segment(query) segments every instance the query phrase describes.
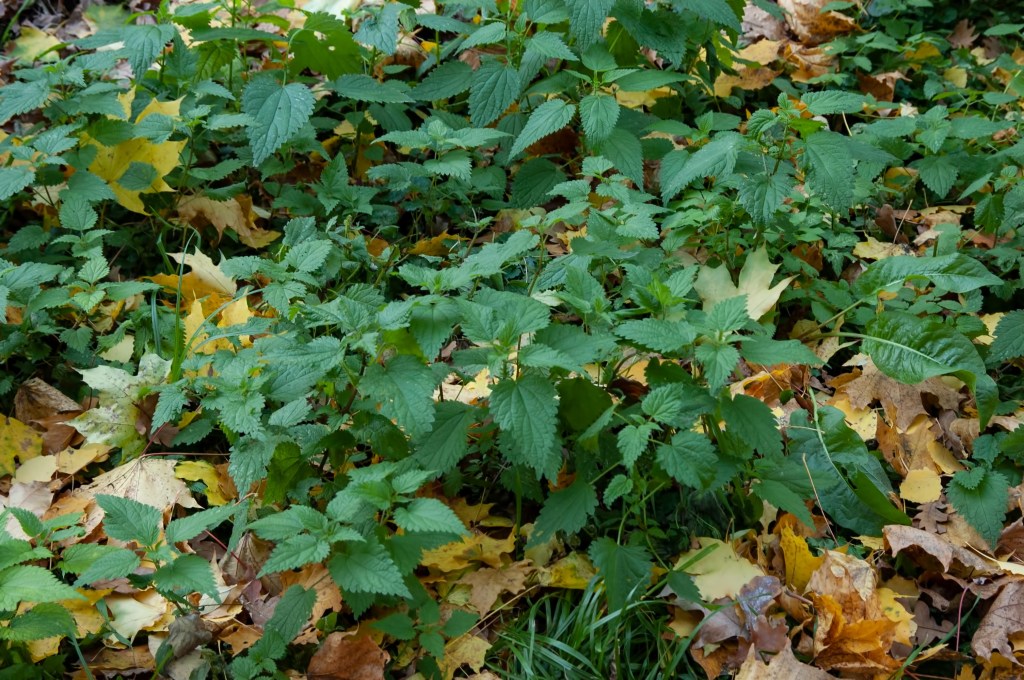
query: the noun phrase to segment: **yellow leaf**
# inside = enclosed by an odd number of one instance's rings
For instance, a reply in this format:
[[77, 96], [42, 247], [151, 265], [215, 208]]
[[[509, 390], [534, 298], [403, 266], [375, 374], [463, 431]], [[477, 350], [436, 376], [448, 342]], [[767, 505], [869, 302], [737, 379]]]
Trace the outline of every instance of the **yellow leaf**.
[[38, 60], [45, 62], [56, 62], [59, 58], [57, 51], [47, 51], [62, 43], [55, 37], [29, 25], [22, 24], [19, 37], [13, 41], [15, 46], [10, 50], [9, 55], [15, 58], [18, 64], [29, 65]]
[[[144, 193], [154, 193], [174, 190], [163, 179], [178, 166], [181, 152], [187, 141], [168, 141], [157, 143], [141, 138], [130, 139], [111, 147], [103, 145], [86, 134], [82, 134], [82, 142], [96, 148], [97, 154], [89, 167], [90, 171], [107, 181], [117, 200], [123, 207], [138, 213], [147, 214], [140, 195]], [[151, 165], [155, 171], [155, 177], [149, 186], [141, 190], [127, 189], [118, 182], [133, 162]], [[151, 101], [136, 118], [136, 124], [155, 112], [176, 117], [180, 109], [181, 99], [170, 102]], [[134, 89], [119, 97], [127, 116], [134, 98]]]
[[49, 482], [53, 477], [57, 470], [57, 457], [53, 455], [40, 455], [32, 458], [22, 464], [15, 473], [14, 478], [17, 482], [25, 483], [38, 482]]
[[788, 526], [783, 526], [780, 537], [780, 545], [784, 555], [786, 584], [800, 593], [804, 591], [811, 576], [823, 562], [824, 557], [817, 557], [812, 554], [804, 538], [798, 535]]
[[13, 418], [5, 417], [0, 417], [0, 477], [13, 474], [17, 466], [15, 462], [16, 458], [23, 463], [30, 459], [41, 455], [43, 443], [41, 435], [27, 425]]
[[843, 412], [848, 425], [864, 440], [874, 439], [877, 431], [878, 417], [876, 412], [870, 408], [856, 408], [851, 405], [849, 397], [836, 395], [829, 403]]
[[112, 447], [102, 444], [84, 444], [78, 450], [69, 448], [57, 453], [57, 470], [62, 474], [69, 475], [74, 474], [95, 461], [104, 459]]
[[879, 260], [895, 256], [907, 255], [911, 254], [910, 250], [901, 244], [879, 241], [869, 236], [866, 241], [856, 244], [853, 249], [853, 254], [858, 257], [868, 260]]
[[224, 505], [231, 499], [225, 495], [225, 490], [219, 473], [215, 466], [205, 461], [195, 461], [189, 460], [178, 463], [175, 469], [175, 476], [180, 479], [190, 481], [201, 481], [207, 486], [206, 494], [209, 504], [216, 506]]
[[126, 334], [119, 342], [100, 354], [101, 358], [111, 361], [126, 363], [130, 361], [134, 352], [134, 336]]
[[419, 240], [409, 251], [409, 254], [414, 255], [442, 256], [447, 255], [449, 251], [449, 247], [445, 245], [445, 241], [462, 240], [466, 240], [462, 237], [454, 236], [445, 231], [440, 234], [432, 238]]
[[112, 617], [111, 627], [118, 635], [131, 641], [141, 630], [163, 630], [173, 619], [173, 607], [165, 598], [152, 589], [130, 595], [112, 595], [104, 599]]
[[709, 552], [695, 562], [684, 568], [685, 572], [693, 576], [693, 580], [705, 601], [713, 601], [719, 598], [735, 599], [744, 585], [753, 579], [765, 575], [761, 568], [737, 554], [730, 544], [711, 538], [697, 538], [700, 547], [683, 554], [678, 558], [675, 568], [679, 568], [707, 548], [712, 548]]
[[586, 555], [578, 552], [574, 552], [567, 555], [538, 573], [540, 583], [548, 587], [578, 590], [584, 590], [596, 574], [594, 567]]
[[937, 501], [941, 497], [942, 487], [941, 480], [938, 474], [932, 469], [914, 469], [909, 472], [900, 486], [900, 497], [910, 502], [921, 504]]
[[248, 197], [240, 196], [224, 201], [213, 200], [204, 196], [184, 196], [179, 199], [176, 208], [180, 217], [197, 227], [212, 225], [221, 237], [227, 229], [235, 232], [242, 243], [254, 248], [264, 248], [280, 236], [279, 232], [262, 229], [255, 224], [257, 216], [252, 207], [252, 202]]
[[445, 645], [444, 656], [439, 665], [443, 676], [447, 680], [451, 680], [459, 667], [467, 665], [475, 672], [480, 672], [485, 662], [486, 655], [492, 644], [482, 638], [475, 635], [465, 635], [450, 641]]
[[635, 109], [654, 106], [659, 98], [669, 97], [675, 94], [673, 90], [669, 87], [660, 87], [644, 92], [628, 92], [616, 89], [614, 96], [619, 104], [628, 108]]
[[774, 307], [783, 291], [795, 277], [791, 276], [784, 279], [772, 287], [771, 282], [780, 265], [772, 264], [769, 260], [766, 247], [763, 247], [749, 253], [739, 275], [738, 286], [733, 283], [731, 275], [725, 265], [717, 267], [701, 266], [694, 287], [700, 295], [704, 303], [704, 311], [709, 312], [718, 302], [742, 295], [746, 295], [746, 307], [751, 319], [758, 320]]

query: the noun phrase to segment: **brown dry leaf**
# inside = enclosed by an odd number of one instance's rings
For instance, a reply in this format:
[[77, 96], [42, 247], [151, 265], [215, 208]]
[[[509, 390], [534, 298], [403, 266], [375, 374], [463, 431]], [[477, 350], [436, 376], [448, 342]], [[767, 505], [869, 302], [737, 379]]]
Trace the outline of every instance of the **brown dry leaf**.
[[227, 644], [231, 649], [232, 656], [236, 656], [252, 646], [263, 636], [263, 631], [251, 625], [240, 623], [236, 621], [229, 624], [217, 634], [217, 639]]
[[963, 19], [956, 24], [952, 33], [948, 38], [950, 45], [955, 48], [963, 48], [970, 49], [978, 37], [974, 30], [974, 28], [967, 19]]
[[178, 201], [176, 207], [179, 216], [197, 228], [210, 225], [216, 229], [220, 238], [226, 230], [234, 231], [242, 243], [254, 248], [264, 248], [280, 236], [279, 232], [262, 229], [255, 224], [257, 216], [252, 207], [252, 200], [246, 196], [236, 196], [233, 200], [219, 201], [202, 196], [181, 196]]
[[990, 606], [972, 640], [972, 648], [976, 654], [987, 660], [992, 661], [992, 655], [996, 652], [1020, 665], [1024, 665], [1024, 650], [1012, 644], [1011, 639], [1024, 633], [1024, 580], [1013, 580], [1007, 582]]
[[784, 22], [776, 18], [753, 3], [748, 1], [745, 6], [742, 19], [741, 34], [745, 41], [752, 42], [760, 38], [766, 38], [772, 40], [783, 40], [786, 36], [786, 26]]
[[829, 4], [829, 0], [778, 0], [777, 4], [786, 12], [787, 22], [793, 31], [803, 43], [813, 46], [831, 40], [837, 36], [857, 30], [858, 26], [854, 19], [835, 11], [821, 12], [822, 8]]
[[312, 680], [384, 680], [384, 669], [390, 658], [389, 654], [381, 649], [368, 635], [356, 636], [347, 632], [334, 632], [327, 636], [322, 645], [312, 657], [307, 670], [307, 679]]
[[458, 583], [470, 586], [471, 590], [469, 602], [478, 612], [482, 616], [490, 612], [498, 597], [503, 593], [517, 594], [526, 588], [526, 579], [533, 570], [528, 561], [520, 561], [499, 569], [489, 568], [481, 568], [462, 577]]
[[958, 389], [951, 388], [940, 378], [931, 378], [915, 385], [905, 385], [879, 371], [870, 359], [866, 359], [861, 369], [838, 376], [828, 383], [838, 392], [845, 394], [853, 408], [865, 408], [876, 402], [882, 405], [888, 420], [901, 431], [907, 431], [918, 416], [928, 414], [924, 401], [925, 394], [942, 410], [957, 410], [962, 398]]
[[[127, 675], [137, 675], [141, 673], [152, 673], [155, 666], [154, 658], [146, 646], [139, 646], [127, 649], [103, 648], [98, 655], [89, 658], [88, 663], [90, 671], [116, 677], [119, 673]], [[80, 677], [85, 678], [84, 672]]]
[[444, 657], [439, 664], [443, 677], [447, 680], [451, 680], [458, 668], [465, 665], [470, 667], [475, 673], [479, 673], [484, 665], [487, 653], [491, 646], [491, 643], [476, 635], [467, 635], [451, 640], [446, 644]]
[[[342, 594], [323, 564], [316, 563], [305, 566], [297, 572], [293, 571], [284, 572], [280, 574], [282, 590], [286, 590], [293, 585], [299, 585], [306, 589], [315, 590], [316, 597], [310, 618], [311, 623], [317, 622], [329, 611], [341, 612], [342, 606]], [[315, 638], [308, 641], [315, 642]]]
[[952, 544], [940, 536], [912, 527], [892, 525], [883, 528], [883, 534], [891, 552], [894, 556], [905, 551], [909, 557], [927, 571], [943, 574], [972, 578], [995, 573], [995, 569], [983, 559], [970, 551]]
[[29, 423], [36, 420], [43, 420], [57, 414], [74, 413], [81, 410], [81, 406], [58, 390], [45, 382], [37, 378], [32, 378], [22, 383], [14, 397], [15, 417], [25, 423]]
[[765, 67], [748, 68], [742, 67], [737, 70], [737, 75], [723, 74], [719, 75], [714, 82], [713, 91], [715, 96], [721, 98], [730, 96], [734, 88], [738, 88], [744, 91], [752, 91], [761, 89], [771, 84], [781, 72]]
[[[891, 71], [872, 75], [862, 74], [857, 74], [858, 83], [862, 91], [873, 96], [880, 102], [892, 102], [894, 98], [896, 83], [901, 80], [909, 80], [904, 74], [898, 71]], [[883, 116], [886, 113], [881, 112]]]
[[746, 658], [734, 680], [829, 680], [833, 677], [826, 672], [803, 663], [796, 659], [790, 646], [787, 645], [766, 664], [759, 659], [756, 648], [752, 645]]

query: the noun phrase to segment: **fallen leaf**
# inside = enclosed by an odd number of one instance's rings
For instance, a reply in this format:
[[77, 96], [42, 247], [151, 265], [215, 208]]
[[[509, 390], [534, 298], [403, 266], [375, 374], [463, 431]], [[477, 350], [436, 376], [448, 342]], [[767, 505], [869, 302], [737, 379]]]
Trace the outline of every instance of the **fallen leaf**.
[[731, 544], [710, 538], [698, 538], [699, 547], [682, 554], [677, 560], [674, 568], [679, 568], [707, 548], [712, 548], [706, 555], [684, 568], [685, 572], [693, 576], [693, 580], [701, 594], [702, 599], [709, 602], [722, 598], [735, 599], [746, 584], [754, 578], [765, 575], [761, 568], [737, 554]]
[[[19, 508], [30, 512], [37, 517], [42, 518], [50, 507], [53, 497], [45, 482], [36, 482], [24, 483], [15, 481], [10, 487], [6, 497], [0, 495], [0, 513], [6, 508]], [[26, 540], [30, 538], [22, 529], [20, 523], [12, 514], [7, 514], [6, 531], [13, 538]]]
[[746, 660], [735, 677], [735, 680], [831, 680], [832, 676], [826, 672], [801, 662], [794, 655], [791, 648], [787, 645], [782, 651], [772, 656], [766, 665], [759, 657], [763, 656], [754, 646], [750, 647]]
[[577, 552], [572, 552], [539, 572], [538, 579], [541, 584], [548, 587], [581, 590], [585, 590], [596, 575], [596, 571], [593, 565], [585, 554]]
[[[178, 166], [181, 152], [187, 144], [186, 140], [155, 143], [148, 139], [140, 137], [126, 140], [112, 147], [101, 144], [86, 133], [81, 134], [82, 144], [91, 146], [96, 149], [96, 156], [87, 169], [107, 182], [114, 194], [118, 203], [136, 213], [147, 214], [140, 195], [174, 190], [164, 179]], [[134, 163], [148, 165], [154, 169], [153, 178], [143, 189], [127, 188], [119, 183]], [[154, 99], [139, 113], [134, 122], [139, 123], [149, 115], [157, 113], [175, 117], [179, 115], [181, 99], [170, 102], [159, 102]], [[135, 93], [134, 88], [125, 96], [119, 97], [127, 117], [130, 113]]]
[[780, 535], [780, 546], [783, 552], [785, 565], [785, 584], [800, 593], [804, 592], [811, 576], [821, 565], [824, 560], [824, 556], [813, 556], [807, 544], [806, 539], [795, 534], [790, 526], [783, 526]]
[[[316, 597], [310, 617], [310, 623], [314, 624], [318, 621], [329, 611], [341, 612], [343, 607], [342, 595], [339, 588], [331, 577], [325, 566], [319, 562], [302, 567], [299, 571], [288, 571], [280, 574], [281, 586], [282, 590], [286, 590], [293, 585], [299, 585], [306, 589], [315, 591]], [[315, 638], [309, 641], [315, 643]]]
[[52, 47], [56, 47], [62, 43], [58, 38], [30, 25], [22, 24], [20, 28], [20, 36], [13, 41], [13, 48], [8, 49], [8, 56], [15, 58], [20, 65], [28, 66], [37, 61], [50, 62], [58, 61], [60, 57], [56, 50], [50, 51]]
[[505, 539], [495, 539], [478, 531], [457, 541], [452, 542], [431, 550], [425, 551], [421, 560], [422, 565], [447, 573], [461, 570], [477, 563], [482, 563], [495, 568], [501, 567], [503, 563], [503, 556], [507, 555], [515, 549], [516, 541], [516, 533], [511, 531]]
[[487, 652], [492, 644], [477, 635], [465, 635], [449, 641], [445, 646], [445, 653], [439, 664], [444, 680], [451, 680], [458, 669], [463, 666], [468, 666], [476, 673], [480, 672], [485, 662]]
[[307, 671], [307, 679], [312, 680], [384, 680], [384, 669], [390, 657], [368, 635], [357, 636], [344, 632], [332, 632], [326, 639], [311, 659]]
[[52, 479], [58, 468], [57, 457], [53, 455], [42, 455], [29, 459], [18, 468], [15, 474], [14, 479], [19, 482], [25, 483], [38, 482], [48, 482]]
[[992, 655], [996, 652], [1020, 665], [1024, 664], [1024, 650], [1011, 644], [1010, 640], [1024, 632], [1024, 581], [1014, 580], [1006, 582], [984, 616], [972, 640], [972, 648], [976, 654], [987, 660], [992, 661]]
[[457, 582], [471, 587], [469, 602], [482, 616], [490, 612], [498, 598], [503, 593], [516, 594], [524, 590], [527, 578], [532, 570], [528, 561], [520, 561], [499, 569], [491, 568], [482, 568], [467, 574]]
[[746, 294], [746, 306], [751, 319], [758, 320], [774, 307], [782, 293], [795, 277], [791, 275], [772, 287], [771, 282], [780, 265], [769, 262], [767, 248], [763, 247], [749, 253], [739, 274], [738, 286], [733, 283], [731, 275], [725, 265], [714, 267], [701, 266], [694, 286], [704, 303], [704, 311], [709, 312], [718, 302]]
[[0, 417], [0, 477], [13, 474], [18, 466], [17, 461], [24, 462], [41, 455], [43, 446], [42, 437], [33, 429], [18, 419], [7, 417]]
[[996, 573], [994, 568], [972, 552], [949, 542], [937, 535], [912, 527], [894, 525], [883, 528], [883, 534], [893, 556], [903, 553], [927, 571], [963, 577], [974, 577]]
[[830, 40], [837, 36], [857, 30], [858, 27], [854, 19], [835, 11], [822, 12], [823, 8], [828, 4], [830, 0], [778, 0], [777, 4], [785, 11], [787, 23], [802, 42], [809, 45], [816, 45]]
[[176, 461], [152, 457], [143, 457], [127, 463], [95, 477], [91, 483], [75, 490], [72, 494], [80, 497], [93, 498], [98, 494], [108, 494], [131, 499], [155, 507], [165, 514], [176, 504], [186, 508], [200, 508], [183, 482], [174, 475]]
[[203, 196], [181, 196], [175, 206], [180, 217], [197, 228], [209, 225], [213, 226], [221, 238], [226, 230], [234, 231], [242, 243], [254, 248], [264, 248], [280, 236], [279, 232], [264, 229], [256, 225], [257, 214], [253, 211], [251, 198], [242, 195], [225, 201], [216, 200]]
[[940, 499], [942, 491], [942, 484], [939, 476], [933, 469], [914, 469], [909, 472], [900, 486], [900, 497], [910, 502], [919, 504], [930, 503]]
[[114, 632], [131, 642], [138, 633], [144, 630], [165, 630], [173, 619], [173, 606], [162, 596], [153, 589], [129, 595], [111, 595], [104, 599], [112, 618], [110, 625]]
[[188, 481], [202, 481], [207, 487], [205, 493], [209, 504], [215, 506], [225, 505], [232, 499], [237, 496], [237, 492], [230, 480], [226, 479], [218, 468], [210, 463], [205, 461], [188, 460], [177, 463], [175, 467], [175, 476], [180, 479]]

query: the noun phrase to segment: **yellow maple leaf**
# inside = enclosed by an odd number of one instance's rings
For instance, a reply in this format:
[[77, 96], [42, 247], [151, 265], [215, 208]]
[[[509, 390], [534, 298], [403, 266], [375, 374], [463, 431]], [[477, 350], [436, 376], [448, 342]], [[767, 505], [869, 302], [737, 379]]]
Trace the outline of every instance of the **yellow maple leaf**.
[[746, 305], [749, 316], [754, 320], [758, 320], [774, 307], [782, 293], [795, 277], [786, 277], [772, 288], [771, 282], [780, 265], [770, 263], [766, 247], [750, 252], [739, 274], [738, 285], [734, 284], [730, 273], [725, 265], [717, 267], [701, 266], [694, 287], [704, 302], [704, 311], [709, 312], [719, 302], [741, 295], [746, 295]]
[[[140, 197], [142, 193], [154, 193], [174, 190], [163, 179], [179, 165], [180, 155], [186, 144], [184, 140], [155, 143], [148, 139], [140, 138], [130, 139], [113, 146], [105, 146], [87, 134], [82, 134], [83, 143], [93, 146], [98, 151], [88, 170], [107, 181], [119, 204], [134, 212], [148, 214]], [[149, 164], [155, 171], [154, 178], [145, 189], [129, 189], [121, 185], [120, 181], [133, 163]], [[151, 101], [139, 114], [133, 122], [138, 123], [154, 113], [172, 116], [179, 115], [181, 99], [168, 102]], [[134, 89], [118, 97], [127, 118], [130, 114], [131, 104], [134, 99]]]
[[20, 36], [14, 41], [14, 47], [10, 50], [9, 55], [15, 58], [19, 64], [29, 65], [36, 61], [53, 62], [58, 60], [59, 56], [56, 51], [48, 51], [62, 43], [59, 39], [41, 30], [24, 24], [20, 29]]

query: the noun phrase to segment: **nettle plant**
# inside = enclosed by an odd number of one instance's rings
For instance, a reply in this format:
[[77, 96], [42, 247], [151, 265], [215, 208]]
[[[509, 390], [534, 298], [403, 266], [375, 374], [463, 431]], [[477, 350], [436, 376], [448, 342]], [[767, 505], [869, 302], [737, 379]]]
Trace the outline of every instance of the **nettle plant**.
[[[900, 382], [952, 374], [970, 389], [982, 426], [1013, 405], [999, 387], [1006, 361], [1018, 357], [1019, 311], [1004, 316], [989, 347], [971, 342], [987, 330], [963, 318], [982, 309], [993, 289], [1004, 307], [1016, 292], [948, 230], [931, 257], [889, 257], [868, 266], [851, 284], [840, 276], [872, 206], [899, 198], [920, 203], [953, 194], [978, 200], [974, 223], [1008, 241], [985, 256], [1006, 272], [1020, 259], [1009, 233], [1024, 221], [1013, 127], [944, 103], [916, 115], [881, 117], [887, 103], [840, 90], [784, 95], [746, 117], [708, 110], [708, 90], [739, 27], [739, 3], [531, 0], [521, 3], [451, 2], [428, 14], [398, 2], [360, 11], [355, 34], [347, 20], [312, 13], [298, 29], [267, 8], [191, 4], [154, 15], [155, 24], [111, 23], [53, 64], [20, 70], [0, 94], [0, 123], [14, 122], [14, 133], [0, 140], [0, 194], [8, 219], [21, 219], [25, 202], [41, 206], [11, 239], [0, 262], [0, 306], [15, 310], [0, 335], [0, 356], [15, 366], [2, 385], [7, 391], [40, 360], [88, 367], [131, 332], [140, 369], [119, 409], [133, 416], [135, 399], [157, 394], [149, 433], [189, 418], [170, 447], [228, 450], [230, 475], [243, 496], [260, 484], [259, 501], [173, 520], [159, 537], [160, 518], [115, 498], [101, 498], [109, 535], [139, 549], [82, 546], [62, 560], [81, 583], [133, 574], [141, 555], [158, 565], [146, 582], [180, 601], [185, 591], [211, 593], [210, 569], [174, 546], [231, 518], [233, 541], [248, 531], [275, 544], [263, 575], [324, 562], [357, 619], [379, 605], [406, 608], [390, 625], [434, 654], [475, 623], [463, 615], [443, 622], [416, 574], [423, 551], [459, 539], [467, 528], [435, 494], [437, 486], [465, 494], [467, 468], [515, 500], [520, 525], [525, 504], [540, 508], [530, 543], [617, 525], [616, 539], [594, 540], [591, 555], [601, 574], [644, 574], [678, 548], [693, 501], [726, 507], [749, 527], [769, 502], [813, 526], [812, 500], [842, 527], [875, 536], [884, 524], [907, 523], [878, 454], [811, 393], [783, 424], [765, 403], [727, 388], [743, 370], [782, 363], [821, 368], [811, 343], [837, 336]], [[184, 196], [225, 203], [257, 192], [276, 234], [224, 231], [219, 274], [248, 285], [224, 304], [243, 301], [257, 312], [241, 325], [185, 322], [191, 304], [182, 288], [122, 278], [185, 270], [151, 251], [186, 250], [197, 234], [167, 220]], [[986, 435], [972, 468], [951, 477], [946, 496], [989, 539], [1005, 513], [1013, 437]], [[268, 675], [312, 609], [314, 594], [299, 588], [286, 591], [261, 642], [231, 664], [235, 677]], [[90, 435], [134, 456], [148, 443], [130, 428]], [[825, 282], [793, 252], [817, 241], [834, 276]], [[442, 385], [452, 376], [487, 387], [469, 401], [446, 399]], [[647, 510], [666, 499], [678, 507], [668, 527], [651, 525]], [[416, 58], [403, 63], [400, 36], [415, 31], [421, 37]], [[811, 326], [790, 328], [785, 309], [810, 308]], [[624, 94], [658, 91], [647, 106], [626, 107]], [[553, 232], [573, 231], [570, 249], [548, 249]], [[885, 188], [878, 178], [892, 168], [912, 182]], [[130, 84], [108, 76], [123, 57], [132, 69]], [[608, 589], [611, 605], [625, 605], [622, 589]], [[631, 379], [630, 366], [645, 366], [642, 384]], [[278, 24], [287, 40], [256, 26]], [[511, 215], [512, 229], [486, 230]]]

